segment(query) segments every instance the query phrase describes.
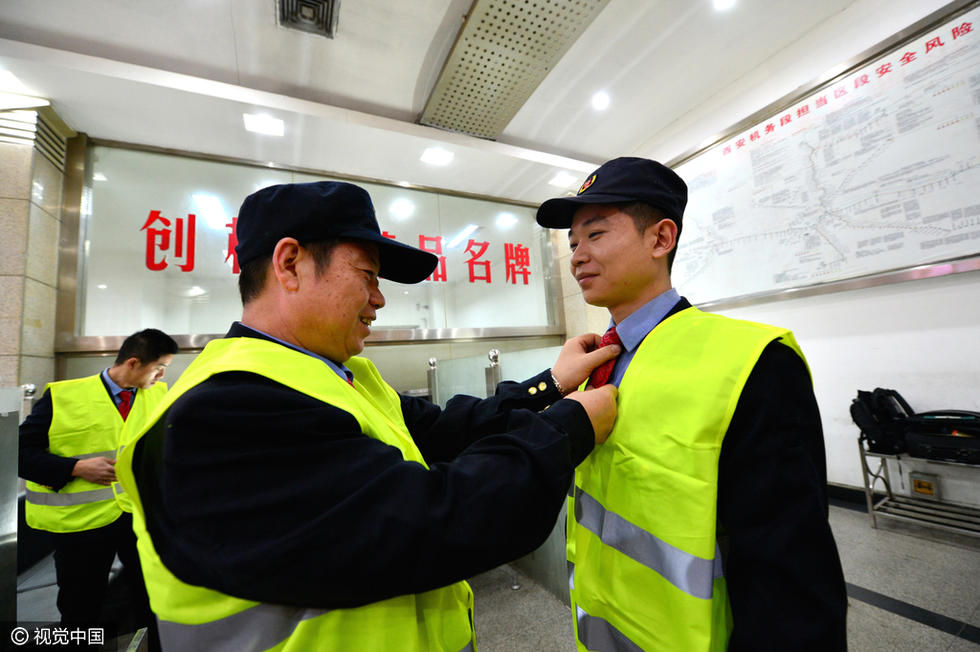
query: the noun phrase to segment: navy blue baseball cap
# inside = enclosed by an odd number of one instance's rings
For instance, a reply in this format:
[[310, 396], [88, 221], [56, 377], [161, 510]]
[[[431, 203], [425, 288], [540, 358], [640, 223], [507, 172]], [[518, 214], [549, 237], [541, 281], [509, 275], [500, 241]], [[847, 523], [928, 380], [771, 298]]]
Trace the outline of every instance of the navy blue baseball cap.
[[385, 237], [381, 233], [370, 196], [363, 188], [346, 182], [319, 181], [308, 183], [275, 185], [261, 189], [246, 197], [239, 210], [236, 231], [238, 243], [235, 249], [240, 265], [272, 253], [281, 238], [292, 237], [303, 244], [337, 238], [361, 240], [377, 245], [380, 259], [379, 276], [401, 283], [417, 283], [427, 278], [438, 264], [438, 258], [433, 254]]
[[687, 201], [687, 185], [674, 171], [658, 162], [652, 160], [634, 157], [621, 157], [606, 162], [587, 177], [575, 196], [556, 198], [545, 201], [539, 208], [536, 215], [537, 223], [548, 228], [570, 228], [576, 210], [584, 205], [644, 202], [660, 210], [677, 224], [679, 234], [681, 229], [683, 214]]

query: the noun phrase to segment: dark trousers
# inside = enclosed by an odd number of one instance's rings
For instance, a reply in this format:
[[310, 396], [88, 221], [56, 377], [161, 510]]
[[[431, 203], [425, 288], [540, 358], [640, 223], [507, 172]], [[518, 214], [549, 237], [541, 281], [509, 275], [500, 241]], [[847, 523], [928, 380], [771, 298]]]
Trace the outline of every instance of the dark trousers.
[[[130, 610], [138, 626], [147, 626], [152, 650], [157, 636], [156, 620], [150, 609], [136, 547], [136, 537], [132, 530], [132, 516], [124, 513], [118, 520], [100, 528], [79, 532], [56, 534], [54, 555], [58, 588], [57, 605], [64, 624], [91, 625], [112, 619], [103, 611], [109, 586], [109, 572], [117, 554], [124, 568], [122, 575], [131, 601]], [[110, 622], [118, 634], [124, 633], [125, 622]]]

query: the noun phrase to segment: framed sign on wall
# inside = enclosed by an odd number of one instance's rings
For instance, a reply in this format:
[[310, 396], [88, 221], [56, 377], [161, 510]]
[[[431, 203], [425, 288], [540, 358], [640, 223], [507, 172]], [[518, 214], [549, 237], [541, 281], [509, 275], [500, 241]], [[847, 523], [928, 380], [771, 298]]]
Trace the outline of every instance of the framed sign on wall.
[[891, 281], [917, 277], [902, 273], [920, 266], [959, 261], [958, 271], [980, 268], [980, 61], [980, 6], [975, 1], [894, 39], [835, 78], [769, 106], [710, 147], [672, 164], [689, 185], [690, 197], [673, 272], [674, 280], [695, 303], [734, 303], [748, 299], [766, 300], [791, 290], [846, 289], [848, 280], [887, 276]]

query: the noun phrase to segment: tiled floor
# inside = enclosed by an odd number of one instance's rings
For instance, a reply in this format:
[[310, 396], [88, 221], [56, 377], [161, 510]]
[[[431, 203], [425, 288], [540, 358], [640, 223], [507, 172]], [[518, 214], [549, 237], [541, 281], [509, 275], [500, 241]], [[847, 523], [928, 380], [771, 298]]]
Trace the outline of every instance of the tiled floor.
[[[879, 519], [879, 529], [872, 529], [866, 513], [836, 506], [831, 508], [831, 520], [851, 594], [848, 622], [849, 650], [855, 652], [980, 652], [980, 540], [963, 538]], [[476, 596], [476, 636], [480, 652], [575, 652], [570, 611], [560, 599], [506, 565], [470, 580]], [[53, 582], [53, 567], [50, 557], [19, 576], [18, 615], [21, 621], [56, 621], [55, 586], [44, 586]], [[125, 650], [124, 636], [107, 649]], [[516, 576], [520, 588], [512, 588]]]

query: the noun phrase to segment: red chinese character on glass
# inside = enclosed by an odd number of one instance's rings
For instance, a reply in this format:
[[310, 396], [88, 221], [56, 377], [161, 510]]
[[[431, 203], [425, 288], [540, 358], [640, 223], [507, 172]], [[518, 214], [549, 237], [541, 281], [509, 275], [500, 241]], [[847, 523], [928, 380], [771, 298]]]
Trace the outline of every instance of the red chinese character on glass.
[[892, 72], [892, 64], [889, 62], [883, 64], [876, 68], [876, 72], [879, 78], [889, 73]]
[[436, 268], [430, 276], [425, 280], [434, 281], [447, 281], [446, 266], [446, 258], [442, 255], [442, 236], [429, 237], [419, 234], [419, 248], [425, 251], [438, 255], [439, 260]]
[[[490, 261], [482, 261], [478, 260], [486, 251], [489, 246], [489, 242], [480, 242], [470, 239], [466, 247], [465, 252], [470, 254], [470, 258], [466, 261], [469, 268], [469, 282], [473, 283], [478, 280], [482, 280], [489, 284], [491, 281], [491, 276]], [[476, 270], [477, 265], [483, 268], [483, 275], [477, 275]]]
[[723, 155], [727, 155], [731, 153], [732, 149], [730, 145], [723, 147]]
[[843, 88], [838, 88], [834, 90], [834, 99], [838, 99], [847, 95], [847, 91]]
[[908, 64], [915, 60], [916, 54], [914, 51], [908, 51], [901, 57], [900, 61], [903, 66]]
[[937, 36], [926, 43], [926, 54], [928, 54], [931, 50], [945, 45], [941, 40], [941, 37]]
[[528, 277], [531, 272], [527, 268], [530, 263], [529, 258], [529, 249], [521, 244], [514, 245], [510, 243], [505, 243], [505, 250], [506, 280], [516, 285], [518, 275], [522, 275], [524, 285], [528, 285]]
[[803, 117], [809, 113], [809, 105], [803, 105], [797, 109], [797, 117], [803, 118], [801, 117]]
[[780, 118], [780, 126], [784, 126], [790, 123], [792, 119], [791, 114], [787, 114]]
[[394, 234], [390, 233], [386, 230], [382, 231], [382, 236], [389, 239], [396, 240], [396, 236]]
[[237, 255], [236, 247], [238, 243], [237, 238], [237, 216], [232, 218], [231, 222], [224, 225], [229, 228], [227, 251], [224, 262], [228, 262], [231, 258], [233, 274], [240, 274], [240, 268]]
[[961, 26], [952, 28], [952, 36], [954, 40], [972, 31], [972, 23], [968, 22], [964, 22]]
[[761, 137], [758, 130], [754, 130], [756, 131], [751, 132], [750, 137], [749, 135], [750, 141], [755, 141], [760, 139]]
[[827, 105], [828, 101], [826, 96], [821, 96], [817, 98], [816, 98], [815, 102], [816, 108], [820, 108]]
[[[178, 266], [182, 271], [187, 272], [194, 270], [196, 223], [196, 215], [188, 214], [185, 227], [185, 218], [177, 218], [175, 228], [171, 228], [171, 221], [163, 217], [159, 210], [152, 210], [140, 231], [146, 231], [145, 264], [150, 271], [160, 271], [166, 268], [168, 264], [165, 255], [158, 260], [155, 251], [166, 253], [170, 248], [171, 238], [173, 234], [174, 246], [173, 254], [175, 258], [185, 260]], [[150, 226], [159, 221], [162, 227], [156, 228]]]
[[772, 123], [768, 123], [765, 128], [765, 132], [766, 134], [773, 133], [775, 130], [775, 125]]
[[860, 75], [854, 78], [854, 89], [858, 88], [869, 83], [869, 78], [867, 74]]
[[746, 142], [744, 138], [741, 138], [736, 141], [736, 146], [737, 148], [741, 148], [745, 146]]

